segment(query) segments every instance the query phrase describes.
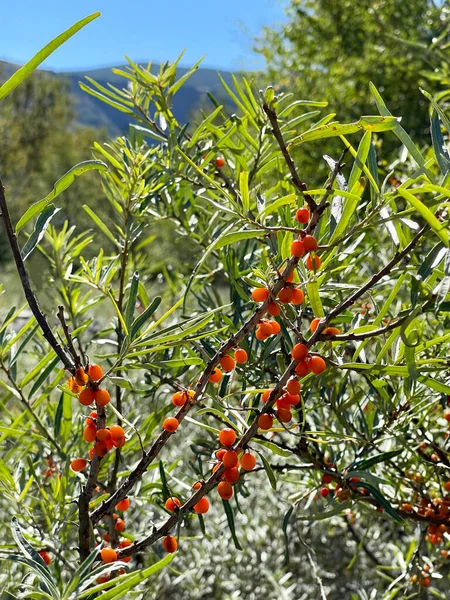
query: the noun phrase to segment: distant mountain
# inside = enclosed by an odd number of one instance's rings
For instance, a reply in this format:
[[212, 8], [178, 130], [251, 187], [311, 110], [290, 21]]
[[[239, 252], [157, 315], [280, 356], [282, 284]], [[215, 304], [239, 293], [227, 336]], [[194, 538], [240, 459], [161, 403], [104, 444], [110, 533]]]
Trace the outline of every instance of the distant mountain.
[[[129, 118], [126, 114], [119, 111], [82, 91], [79, 86], [79, 81], [85, 81], [86, 75], [105, 87], [109, 83], [119, 88], [126, 87], [126, 80], [122, 77], [113, 73], [112, 67], [81, 71], [58, 72], [48, 71], [43, 71], [56, 77], [68, 80], [70, 88], [74, 101], [78, 124], [88, 126], [105, 128], [110, 136], [116, 136], [128, 132]], [[224, 98], [224, 89], [218, 77], [217, 71], [207, 68], [199, 68], [175, 95], [174, 102], [174, 114], [181, 123], [189, 122], [195, 109], [209, 101], [205, 92], [209, 92], [218, 98]], [[0, 75], [3, 80], [8, 78], [19, 66], [8, 62], [0, 61]], [[232, 73], [225, 71], [220, 71], [221, 75], [228, 85], [232, 83]], [[181, 78], [189, 69], [180, 67], [177, 71], [177, 76]], [[159, 69], [159, 64], [152, 64], [151, 71], [157, 73]], [[118, 69], [125, 69], [127, 65], [118, 65]]]

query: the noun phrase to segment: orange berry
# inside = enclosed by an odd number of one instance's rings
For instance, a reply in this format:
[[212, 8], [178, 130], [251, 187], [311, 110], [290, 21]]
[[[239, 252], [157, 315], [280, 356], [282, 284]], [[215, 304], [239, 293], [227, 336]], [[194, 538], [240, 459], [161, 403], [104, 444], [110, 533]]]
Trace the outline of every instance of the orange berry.
[[220, 169], [224, 167], [226, 163], [224, 158], [222, 157], [217, 157], [215, 160], [215, 164], [216, 168]]
[[186, 403], [188, 398], [186, 393], [181, 391], [180, 391], [173, 393], [172, 399], [172, 403], [176, 406], [182, 406]]
[[299, 288], [295, 288], [291, 291], [293, 291], [293, 295], [292, 302], [293, 305], [300, 305], [303, 303], [304, 299], [304, 295], [303, 291]]
[[310, 330], [313, 334], [315, 332], [321, 320], [320, 318], [314, 318], [311, 323], [310, 326]]
[[296, 211], [295, 220], [300, 223], [305, 224], [309, 221], [310, 216], [310, 212], [308, 208], [306, 207], [301, 207]]
[[124, 498], [124, 499], [118, 502], [116, 506], [116, 509], [120, 511], [124, 512], [129, 509], [130, 505], [130, 501], [128, 498]]
[[106, 442], [102, 442], [100, 441], [95, 444], [94, 445], [93, 449], [95, 454], [100, 457], [104, 457], [107, 453], [108, 451], [108, 447]]
[[88, 374], [90, 378], [94, 381], [96, 381], [102, 378], [103, 374], [103, 369], [98, 365], [94, 363], [89, 366], [88, 370]]
[[76, 394], [79, 394], [82, 390], [82, 386], [78, 385], [78, 383], [76, 382], [74, 377], [71, 377], [68, 381], [68, 386], [71, 391]]
[[264, 334], [261, 330], [261, 329], [262, 328], [258, 327], [255, 334], [256, 338], [260, 341], [265, 341], [269, 336]]
[[340, 330], [338, 328], [334, 327], [330, 327], [324, 330], [326, 331], [322, 332], [327, 335], [338, 335], [340, 334]]
[[125, 529], [125, 523], [123, 519], [118, 518], [116, 521], [115, 526], [115, 530], [120, 533], [121, 531], [122, 533]]
[[335, 478], [332, 474], [328, 473], [324, 473], [322, 476], [321, 481], [323, 484], [328, 484], [332, 482]]
[[87, 406], [91, 405], [94, 401], [95, 397], [93, 390], [89, 388], [84, 388], [80, 393], [78, 397], [79, 401], [82, 405]]
[[297, 365], [295, 369], [295, 372], [298, 377], [304, 377], [308, 374], [309, 370], [308, 367], [308, 363], [305, 361], [300, 361]]
[[215, 368], [211, 374], [209, 378], [209, 381], [213, 383], [217, 383], [220, 382], [223, 376], [222, 372], [217, 368]]
[[226, 481], [221, 481], [218, 485], [217, 489], [220, 496], [223, 500], [229, 500], [233, 495], [233, 489], [230, 483]]
[[277, 400], [276, 401], [276, 405], [277, 409], [289, 409], [290, 411], [290, 403], [287, 397], [287, 395], [284, 395]]
[[101, 550], [101, 557], [102, 561], [106, 563], [110, 563], [116, 561], [117, 559], [117, 554], [115, 550], [109, 547], [106, 547]]
[[445, 492], [446, 491], [450, 491], [450, 481], [447, 481], [444, 485]]
[[110, 542], [110, 537], [109, 532], [106, 532], [103, 536], [103, 540], [108, 543]]
[[409, 513], [412, 512], [413, 512], [413, 505], [406, 503], [404, 504], [401, 505], [401, 506], [404, 511]]
[[254, 455], [250, 453], [246, 452], [241, 458], [240, 462], [243, 469], [247, 471], [250, 471], [254, 469], [256, 465], [256, 459]]
[[289, 422], [292, 418], [292, 414], [290, 410], [286, 408], [279, 408], [277, 411], [277, 417], [279, 421], [285, 423]]
[[121, 540], [119, 544], [118, 543], [119, 548], [125, 548], [131, 546], [132, 544], [131, 540], [130, 540], [126, 538], [122, 540]]
[[86, 466], [87, 464], [87, 460], [83, 458], [76, 458], [71, 461], [71, 469], [75, 472], [79, 472], [83, 470]]
[[317, 241], [314, 237], [310, 235], [306, 235], [303, 239], [303, 243], [306, 251], [310, 252], [316, 250], [318, 245]]
[[222, 466], [222, 463], [220, 462], [218, 463], [216, 463], [212, 468], [212, 472], [213, 474], [217, 472], [216, 471]]
[[40, 551], [39, 554], [42, 559], [47, 566], [50, 564], [51, 560], [51, 558], [48, 552], [44, 551]]
[[302, 344], [297, 344], [293, 347], [292, 352], [292, 358], [297, 361], [301, 361], [303, 360], [307, 357], [308, 353], [308, 348], [306, 345]]
[[91, 447], [89, 450], [89, 459], [92, 460], [94, 456], [94, 447]]
[[289, 394], [294, 394], [294, 395], [299, 393], [301, 388], [300, 382], [295, 378], [291, 378], [287, 383], [286, 388]]
[[259, 325], [259, 329], [262, 335], [266, 337], [272, 336], [273, 332], [272, 326], [270, 321], [262, 321]]
[[308, 363], [308, 367], [310, 371], [316, 375], [318, 375], [322, 373], [326, 368], [326, 364], [323, 358], [319, 356], [315, 356], [311, 357]]
[[114, 425], [110, 427], [110, 430], [111, 438], [115, 441], [123, 439], [125, 436], [125, 432], [123, 428], [118, 425]]
[[258, 417], [258, 427], [261, 429], [266, 431], [270, 429], [273, 425], [273, 417], [270, 415], [266, 413], [263, 414]]
[[266, 403], [268, 401], [270, 394], [272, 390], [268, 389], [263, 392], [261, 398], [264, 403]]
[[197, 490], [201, 488], [202, 486], [202, 482], [200, 481], [195, 482], [192, 486], [192, 489]]
[[125, 438], [126, 437], [123, 437], [116, 440], [111, 440], [113, 439], [107, 440], [107, 442], [106, 443], [108, 447], [108, 451], [109, 450], [113, 447], [120, 448], [124, 446], [126, 441]]
[[87, 426], [92, 426], [96, 427], [96, 421], [98, 417], [98, 415], [96, 411], [92, 411], [88, 417], [87, 417], [85, 422]]
[[222, 461], [223, 457], [227, 451], [225, 448], [218, 449], [215, 453], [216, 458], [220, 461]]
[[193, 507], [194, 511], [198, 514], [205, 514], [209, 509], [209, 502], [207, 498], [206, 497], [202, 497]]
[[166, 509], [172, 512], [175, 510], [175, 507], [180, 507], [181, 503], [179, 499], [175, 497], [171, 497], [166, 500], [165, 505]]
[[222, 463], [226, 468], [230, 468], [235, 467], [238, 463], [238, 456], [236, 452], [232, 450], [228, 451], [226, 451], [222, 459]]
[[76, 371], [74, 378], [75, 378], [75, 382], [80, 386], [85, 386], [89, 380], [88, 376], [82, 367], [79, 367]]
[[279, 301], [285, 304], [289, 303], [292, 301], [293, 297], [293, 292], [292, 288], [288, 287], [283, 287], [280, 291], [278, 295], [278, 297]]
[[320, 258], [316, 254], [313, 258], [309, 253], [305, 261], [305, 263], [306, 267], [310, 270], [317, 270], [320, 268], [321, 262]]
[[234, 430], [230, 428], [225, 428], [220, 431], [219, 435], [219, 439], [220, 443], [224, 446], [232, 446], [234, 443], [236, 439], [236, 434]]
[[286, 276], [285, 277], [285, 272], [282, 273], [282, 275], [285, 281], [286, 282], [288, 283], [293, 282], [294, 278], [294, 270], [290, 275]]
[[220, 366], [222, 367], [223, 371], [228, 372], [232, 371], [235, 367], [235, 361], [232, 357], [227, 355], [227, 356], [222, 357], [219, 362], [220, 362]]
[[271, 326], [273, 335], [277, 335], [281, 331], [281, 327], [278, 322], [274, 321], [270, 321]]
[[167, 553], [173, 553], [177, 551], [178, 545], [176, 538], [172, 536], [166, 536], [163, 541], [163, 545], [164, 549]]
[[225, 470], [224, 474], [225, 480], [231, 483], [234, 483], [238, 481], [240, 476], [239, 469], [236, 467], [232, 467], [232, 468]]
[[287, 393], [286, 395], [286, 399], [290, 406], [291, 405], [295, 405], [299, 403], [300, 401], [300, 395], [298, 394], [293, 394]]
[[430, 577], [423, 577], [420, 582], [420, 585], [425, 588], [426, 588], [430, 587], [431, 583], [431, 581]]
[[251, 297], [252, 295], [252, 299], [256, 302], [263, 302], [268, 298], [269, 294], [269, 290], [266, 288], [255, 288], [252, 292]]
[[169, 417], [164, 420], [162, 425], [164, 430], [168, 432], [175, 432], [177, 429], [179, 425], [179, 421], [174, 417]]
[[95, 400], [98, 406], [106, 406], [110, 401], [110, 396], [109, 392], [105, 389], [98, 389], [95, 393]]
[[96, 435], [98, 441], [106, 441], [110, 439], [111, 438], [111, 434], [109, 429], [105, 428], [101, 429], [98, 429]]
[[303, 241], [299, 239], [292, 241], [292, 243], [290, 249], [292, 256], [298, 258], [302, 257], [306, 253]]
[[267, 311], [271, 316], [278, 316], [280, 313], [280, 309], [276, 302], [272, 302], [268, 304]]
[[105, 574], [107, 575], [102, 575], [97, 578], [96, 581], [97, 584], [102, 584], [107, 582], [110, 581], [111, 576], [109, 575], [111, 574]]
[[89, 443], [93, 442], [96, 438], [96, 434], [97, 430], [95, 425], [89, 425], [84, 428], [83, 435], [85, 441]]
[[236, 362], [240, 364], [242, 364], [246, 363], [248, 359], [248, 355], [246, 351], [244, 349], [238, 348], [234, 351], [234, 357]]

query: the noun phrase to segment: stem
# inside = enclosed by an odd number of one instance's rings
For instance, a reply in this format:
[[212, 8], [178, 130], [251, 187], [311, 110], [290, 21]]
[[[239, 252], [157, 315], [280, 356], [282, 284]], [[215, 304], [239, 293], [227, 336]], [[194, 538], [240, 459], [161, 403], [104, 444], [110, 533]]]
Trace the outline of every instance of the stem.
[[67, 370], [73, 373], [75, 370], [75, 365], [71, 357], [67, 354], [58, 341], [53, 333], [45, 316], [42, 312], [40, 308], [35, 295], [32, 290], [27, 272], [22, 258], [15, 231], [12, 224], [6, 200], [4, 187], [0, 178], [0, 212], [5, 225], [6, 232], [16, 265], [17, 270], [25, 295], [27, 301], [40, 327], [45, 338], [63, 363]]

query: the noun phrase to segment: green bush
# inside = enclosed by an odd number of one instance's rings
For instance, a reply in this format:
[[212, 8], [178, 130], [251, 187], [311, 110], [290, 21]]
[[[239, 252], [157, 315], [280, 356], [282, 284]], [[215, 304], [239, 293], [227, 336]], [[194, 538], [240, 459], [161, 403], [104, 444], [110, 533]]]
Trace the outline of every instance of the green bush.
[[[158, 76], [130, 61], [121, 90], [92, 85], [85, 88], [134, 119], [131, 136], [95, 146], [95, 156], [69, 169], [46, 198], [30, 207], [12, 224], [4, 191], [0, 185], [0, 210], [28, 305], [9, 308], [0, 328], [0, 357], [2, 414], [0, 456], [1, 513], [5, 528], [0, 579], [4, 598], [271, 598], [373, 598], [416, 597], [430, 585], [435, 596], [444, 598], [448, 586], [449, 460], [446, 405], [450, 396], [448, 325], [450, 268], [448, 212], [450, 158], [443, 137], [448, 135], [446, 111], [430, 96], [431, 144], [422, 152], [390, 111], [374, 85], [369, 88], [379, 113], [350, 121], [323, 121], [314, 109], [324, 104], [267, 89], [257, 94], [249, 80], [234, 78], [234, 88], [224, 87], [235, 107], [233, 115], [216, 103], [191, 128], [176, 121], [171, 110], [173, 98], [185, 79], [176, 80], [176, 63], [163, 65]], [[93, 231], [51, 221], [65, 210], [59, 195], [88, 170], [101, 177], [105, 203], [79, 207], [92, 221]], [[52, 299], [50, 317], [42, 314], [27, 276], [28, 260], [37, 251], [45, 258]], [[327, 153], [330, 142], [339, 144], [339, 154], [326, 157], [329, 173], [306, 182], [291, 150], [301, 147]], [[378, 141], [386, 138], [406, 148], [392, 173], [383, 171]], [[217, 459], [220, 438], [240, 455], [249, 452], [257, 459], [255, 469], [232, 471], [233, 453]], [[0, 100], [30, 73], [26, 66], [0, 88]], [[226, 366], [238, 346], [247, 352], [247, 361]], [[47, 53], [89, 21], [95, 14], [49, 45]], [[159, 247], [162, 224], [170, 231], [174, 243]], [[270, 428], [260, 429], [262, 413], [274, 417]], [[89, 246], [100, 239], [101, 251], [93, 257]], [[233, 429], [237, 439], [223, 439], [222, 429]], [[206, 513], [199, 506], [208, 496], [211, 507]], [[231, 497], [222, 477], [234, 481]], [[128, 497], [131, 507], [118, 504]]]

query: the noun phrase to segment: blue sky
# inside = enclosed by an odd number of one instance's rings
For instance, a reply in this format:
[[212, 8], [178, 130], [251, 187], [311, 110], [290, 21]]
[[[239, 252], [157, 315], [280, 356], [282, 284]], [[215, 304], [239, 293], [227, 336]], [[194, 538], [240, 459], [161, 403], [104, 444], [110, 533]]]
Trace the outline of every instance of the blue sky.
[[186, 48], [183, 64], [188, 66], [205, 53], [204, 65], [223, 69], [254, 68], [262, 65], [261, 58], [251, 52], [251, 36], [257, 34], [263, 25], [274, 25], [283, 21], [286, 0], [50, 0], [18, 0], [9, 3], [5, 11], [0, 40], [0, 59], [24, 63], [52, 38], [81, 18], [99, 10], [103, 15], [77, 34], [49, 58], [44, 67], [59, 70], [65, 70], [104, 66], [121, 63], [125, 54], [134, 60], [174, 60], [182, 50]]

